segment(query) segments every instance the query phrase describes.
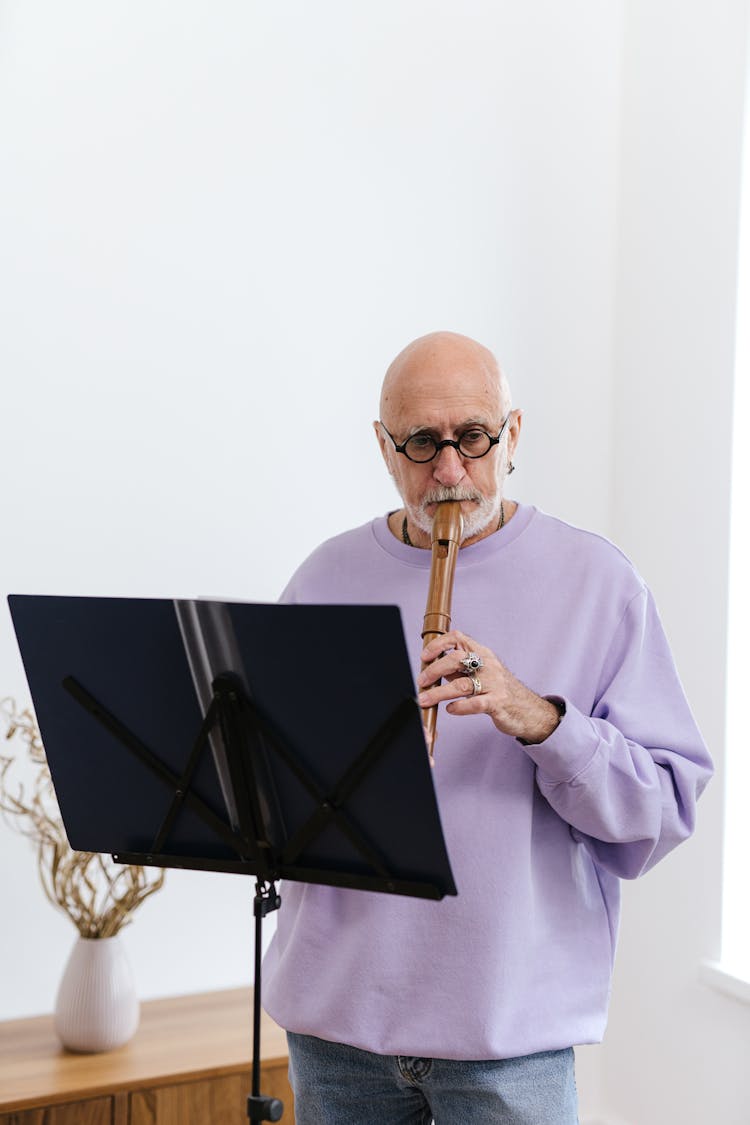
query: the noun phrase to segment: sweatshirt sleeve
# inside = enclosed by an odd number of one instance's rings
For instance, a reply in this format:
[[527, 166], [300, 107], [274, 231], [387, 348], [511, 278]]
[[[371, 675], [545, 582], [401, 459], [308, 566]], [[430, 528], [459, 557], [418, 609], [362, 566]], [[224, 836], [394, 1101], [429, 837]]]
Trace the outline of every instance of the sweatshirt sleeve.
[[565, 696], [566, 712], [556, 731], [542, 743], [523, 747], [537, 767], [537, 786], [555, 811], [571, 826], [574, 838], [583, 842], [599, 865], [619, 877], [634, 878], [646, 871], [694, 831], [696, 801], [713, 772], [712, 761], [688, 706], [651, 593], [644, 587], [627, 606], [604, 660], [594, 705], [587, 715]]

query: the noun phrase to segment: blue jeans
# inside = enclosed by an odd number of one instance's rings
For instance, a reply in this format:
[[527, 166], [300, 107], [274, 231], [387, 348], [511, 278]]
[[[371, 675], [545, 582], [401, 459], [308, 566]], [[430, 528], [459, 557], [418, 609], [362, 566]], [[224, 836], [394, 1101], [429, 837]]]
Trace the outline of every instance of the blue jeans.
[[578, 1125], [573, 1048], [495, 1061], [464, 1061], [380, 1055], [304, 1035], [288, 1033], [290, 1081], [295, 1095], [295, 1125], [429, 1125], [434, 1119], [435, 1125]]

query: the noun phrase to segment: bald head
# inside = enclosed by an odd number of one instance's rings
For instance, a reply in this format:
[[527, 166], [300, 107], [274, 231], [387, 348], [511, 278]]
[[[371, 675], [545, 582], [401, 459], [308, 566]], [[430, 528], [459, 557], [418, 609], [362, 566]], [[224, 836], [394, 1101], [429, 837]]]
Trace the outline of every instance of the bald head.
[[387, 425], [414, 401], [429, 399], [443, 401], [461, 397], [469, 384], [475, 393], [485, 399], [489, 410], [505, 416], [511, 408], [509, 387], [493, 353], [475, 340], [457, 333], [438, 331], [421, 337], [408, 344], [396, 357], [388, 368], [383, 383], [380, 402], [380, 417]]

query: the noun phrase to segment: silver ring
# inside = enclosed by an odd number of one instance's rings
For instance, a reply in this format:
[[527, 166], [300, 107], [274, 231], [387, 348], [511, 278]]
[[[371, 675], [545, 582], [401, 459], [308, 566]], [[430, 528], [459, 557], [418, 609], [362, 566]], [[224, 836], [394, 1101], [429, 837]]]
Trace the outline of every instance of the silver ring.
[[469, 652], [461, 659], [460, 663], [469, 674], [480, 670], [483, 666], [483, 659], [474, 652]]
[[482, 694], [483, 690], [480, 680], [473, 676], [468, 678], [470, 678], [472, 685], [472, 695]]

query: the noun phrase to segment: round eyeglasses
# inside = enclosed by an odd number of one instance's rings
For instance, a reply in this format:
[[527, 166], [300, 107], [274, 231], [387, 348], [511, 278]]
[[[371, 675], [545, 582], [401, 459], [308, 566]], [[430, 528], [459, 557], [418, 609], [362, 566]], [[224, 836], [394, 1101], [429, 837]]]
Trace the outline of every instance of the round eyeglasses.
[[437, 440], [427, 433], [419, 432], [412, 435], [403, 443], [399, 445], [381, 421], [380, 424], [393, 443], [396, 451], [415, 463], [426, 463], [434, 459], [442, 449], [448, 446], [454, 447], [462, 457], [473, 459], [484, 457], [492, 447], [499, 443], [511, 417], [510, 412], [506, 417], [498, 434], [494, 437], [479, 427], [468, 427], [457, 440], [449, 439]]

